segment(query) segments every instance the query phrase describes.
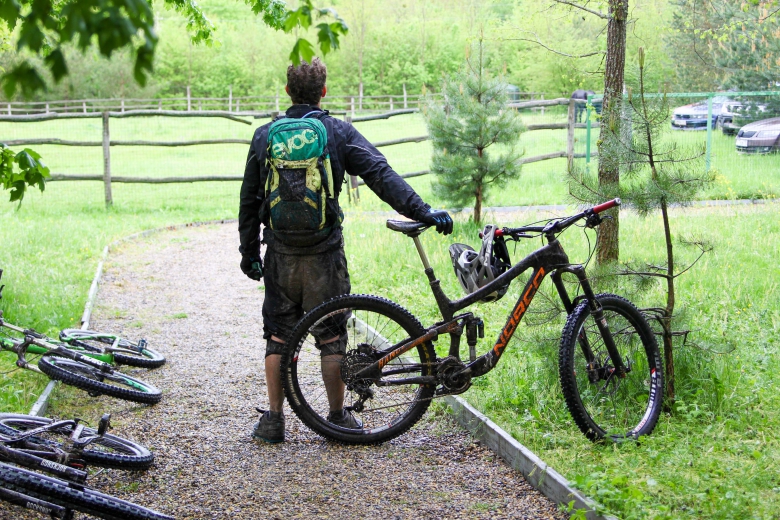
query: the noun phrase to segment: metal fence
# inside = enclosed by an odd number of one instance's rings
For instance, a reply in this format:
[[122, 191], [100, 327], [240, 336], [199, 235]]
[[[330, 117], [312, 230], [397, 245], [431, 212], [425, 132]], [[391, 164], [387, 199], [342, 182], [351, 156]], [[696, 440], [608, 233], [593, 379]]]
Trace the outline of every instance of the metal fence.
[[[703, 150], [704, 158], [703, 168], [716, 173], [716, 183], [703, 195], [710, 198], [740, 199], [773, 198], [780, 196], [780, 104], [780, 91], [752, 92], [666, 93], [671, 111], [665, 128], [659, 137], [667, 143], [690, 148], [692, 153]], [[585, 161], [586, 165], [595, 165], [594, 155], [599, 132], [593, 129], [598, 119], [593, 110], [586, 110]], [[588, 100], [592, 103], [601, 102], [601, 96], [591, 96]], [[656, 100], [663, 94], [648, 94], [650, 100]]]

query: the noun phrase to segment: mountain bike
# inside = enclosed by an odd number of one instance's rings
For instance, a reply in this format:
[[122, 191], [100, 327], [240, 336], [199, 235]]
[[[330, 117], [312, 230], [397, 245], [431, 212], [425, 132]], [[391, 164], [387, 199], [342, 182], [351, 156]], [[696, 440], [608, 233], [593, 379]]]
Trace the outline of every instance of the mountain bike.
[[174, 520], [172, 517], [89, 488], [80, 483], [60, 479], [0, 462], [0, 499], [27, 509], [48, 515], [51, 519], [72, 520], [76, 511], [107, 520]]
[[[39, 337], [40, 335], [5, 322], [0, 311], [0, 328], [4, 327], [22, 334], [24, 339], [7, 336], [0, 336], [0, 349], [17, 354], [17, 367], [45, 373], [50, 378], [87, 391], [92, 395], [106, 395], [126, 400], [147, 404], [154, 404], [160, 401], [162, 395], [160, 390], [148, 383], [119, 371], [107, 363], [86, 355], [60, 344], [51, 343]], [[42, 355], [36, 366], [30, 363], [26, 357], [28, 352]]]
[[[50, 418], [8, 413], [0, 413], [0, 459], [38, 469], [51, 472], [57, 476], [80, 482], [84, 481], [87, 473], [81, 474], [87, 465], [132, 471], [149, 469], [154, 460], [154, 456], [147, 448], [130, 440], [107, 433], [110, 423], [110, 414], [105, 414], [99, 421], [97, 429], [87, 427], [78, 419], [56, 421]], [[23, 464], [24, 460], [32, 460], [33, 464]], [[72, 469], [78, 470], [75, 474]]]
[[[131, 441], [106, 433], [110, 423], [110, 415], [106, 414], [100, 419], [97, 430], [85, 426], [78, 419], [58, 421], [46, 418], [14, 414], [0, 414], [0, 459], [4, 462], [0, 462], [0, 499], [59, 519], [72, 519], [74, 510], [110, 520], [130, 519], [165, 520], [171, 517], [90, 489], [84, 486], [87, 476], [86, 465], [129, 470], [147, 469], [153, 463], [153, 455], [144, 447]], [[5, 463], [6, 462], [51, 474], [52, 478]]]
[[[24, 329], [24, 333], [52, 344], [61, 344], [80, 353], [112, 365], [117, 364], [145, 368], [156, 368], [161, 366], [166, 362], [163, 355], [149, 347], [145, 339], [133, 341], [114, 334], [80, 329], [65, 329], [60, 332], [59, 339], [53, 339], [30, 328]], [[32, 344], [29, 348], [29, 352], [35, 354], [46, 354], [38, 347]], [[4, 271], [0, 268], [0, 280]], [[0, 300], [3, 296], [1, 295], [3, 285], [0, 289]], [[18, 327], [13, 330], [21, 331]]]
[[[629, 300], [613, 294], [594, 294], [583, 265], [572, 264], [557, 237], [574, 224], [593, 229], [603, 221], [598, 214], [621, 203], [618, 198], [565, 218], [556, 218], [517, 228], [485, 226], [483, 244], [491, 254], [482, 260], [495, 276], [459, 300], [450, 300], [444, 293], [418, 237], [429, 227], [416, 221], [387, 221], [387, 228], [412, 237], [443, 320], [425, 328], [416, 317], [395, 302], [372, 295], [346, 295], [329, 300], [308, 312], [291, 332], [282, 366], [285, 391], [291, 408], [306, 425], [323, 436], [346, 443], [367, 444], [383, 442], [403, 434], [418, 421], [434, 398], [466, 392], [473, 380], [495, 368], [545, 277], [549, 275], [568, 315], [559, 344], [558, 372], [565, 401], [576, 425], [591, 441], [633, 439], [652, 432], [660, 415], [663, 393], [663, 370], [656, 338], [644, 315]], [[477, 358], [476, 347], [479, 338], [484, 337], [484, 321], [470, 312], [455, 314], [479, 301], [494, 301], [504, 294], [509, 283], [528, 270], [532, 270], [501, 332], [490, 350]], [[328, 362], [339, 362], [346, 410], [357, 417], [361, 425], [353, 430], [328, 422], [329, 411], [342, 397], [322, 380], [322, 365]], [[547, 243], [512, 266], [506, 247], [506, 240], [517, 240], [543, 236]], [[439, 358], [433, 344], [446, 333], [450, 336], [449, 354]], [[578, 294], [572, 299], [566, 286], [565, 274], [574, 275]], [[461, 338], [465, 333], [469, 350], [469, 360], [460, 359]]]

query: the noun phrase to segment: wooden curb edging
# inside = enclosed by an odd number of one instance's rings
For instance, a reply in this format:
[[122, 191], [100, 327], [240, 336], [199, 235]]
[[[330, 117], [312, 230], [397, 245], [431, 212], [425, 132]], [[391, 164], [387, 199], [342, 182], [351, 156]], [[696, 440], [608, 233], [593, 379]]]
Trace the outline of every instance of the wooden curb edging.
[[535, 454], [459, 396], [447, 396], [443, 399], [449, 406], [456, 421], [474, 437], [483, 443], [503, 459], [512, 468], [522, 473], [530, 485], [559, 505], [574, 501], [574, 510], [585, 510], [588, 520], [620, 520], [615, 516], [598, 514], [598, 504], [571, 486], [566, 478], [549, 466]]
[[[97, 269], [89, 290], [84, 311], [80, 320], [82, 329], [88, 329], [90, 324], [91, 314], [95, 303], [100, 282], [103, 272], [103, 265], [111, 249], [121, 243], [133, 240], [156, 233], [164, 231], [170, 231], [185, 228], [216, 224], [221, 224], [237, 222], [237, 219], [222, 219], [209, 221], [195, 222], [154, 228], [129, 235], [118, 239], [105, 246], [98, 264]], [[52, 379], [47, 385], [31, 409], [28, 415], [35, 416], [42, 416], [46, 413], [51, 395], [58, 382]]]

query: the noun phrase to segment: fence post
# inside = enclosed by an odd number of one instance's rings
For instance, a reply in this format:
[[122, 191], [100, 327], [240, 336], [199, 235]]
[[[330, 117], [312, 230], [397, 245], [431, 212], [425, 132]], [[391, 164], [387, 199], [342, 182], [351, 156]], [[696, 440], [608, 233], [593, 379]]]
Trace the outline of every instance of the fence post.
[[359, 85], [359, 103], [358, 107], [361, 112], [362, 112], [363, 108], [363, 85], [362, 80]]
[[[541, 108], [541, 115], [544, 116], [545, 109], [543, 105]], [[541, 94], [540, 99], [541, 100], [543, 101], [544, 99], [544, 94]]]
[[7, 106], [7, 109], [8, 115], [12, 115], [12, 111], [11, 104], [10, 101]]
[[713, 99], [712, 95], [708, 95], [707, 114], [707, 125], [706, 129], [707, 133], [706, 138], [706, 150], [705, 159], [706, 171], [709, 172], [711, 167], [711, 160], [712, 138], [712, 111]]
[[[354, 200], [356, 204], [359, 203], [360, 200], [357, 177], [353, 175], [350, 175], [350, 195], [354, 194]], [[352, 123], [352, 115], [348, 115], [344, 118], [346, 122], [351, 125]], [[354, 107], [354, 101], [353, 104]]]
[[571, 171], [573, 166], [574, 152], [574, 137], [576, 105], [576, 100], [570, 98], [568, 108], [567, 131], [567, 165], [568, 171]]
[[162, 99], [158, 100], [158, 110], [162, 110], [162, 100], [160, 100]]
[[86, 101], [83, 101], [82, 103], [82, 107], [83, 113], [86, 113], [87, 111], [86, 105]]
[[587, 95], [586, 108], [586, 164], [590, 164], [591, 154], [591, 121], [590, 117], [591, 115], [591, 111], [590, 107], [592, 103], [591, 101], [592, 95]]
[[104, 172], [103, 176], [105, 192], [105, 198], [106, 206], [109, 207], [113, 204], [112, 197], [111, 182], [110, 159], [110, 143], [109, 120], [109, 113], [105, 110], [102, 114], [103, 128], [103, 136], [102, 143], [104, 163]]
[[[355, 116], [355, 101], [354, 97], [350, 97], [350, 114], [351, 112], [350, 119]], [[9, 115], [10, 113], [10, 104], [9, 106]]]
[[232, 86], [233, 85], [229, 86], [229, 104], [228, 111], [232, 111]]
[[46, 103], [45, 108], [45, 113], [48, 114], [49, 112], [49, 103]]
[[236, 102], [236, 112], [239, 112], [240, 106], [240, 99], [237, 99]]
[[187, 111], [190, 111], [191, 109], [191, 95], [190, 86], [187, 86], [186, 88], [187, 104]]
[[391, 111], [391, 113], [394, 109], [393, 97], [391, 96], [389, 96], [389, 111]]
[[404, 109], [407, 109], [408, 108], [407, 99], [407, 92], [405, 82], [403, 85], [403, 103]]
[[124, 112], [125, 110], [125, 101], [123, 98], [121, 101], [121, 112]]

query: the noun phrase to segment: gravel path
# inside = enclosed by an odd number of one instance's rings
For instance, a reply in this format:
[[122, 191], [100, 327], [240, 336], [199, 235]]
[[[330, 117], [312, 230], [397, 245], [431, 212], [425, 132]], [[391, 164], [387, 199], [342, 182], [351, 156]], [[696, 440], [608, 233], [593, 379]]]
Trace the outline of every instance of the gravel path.
[[[102, 410], [113, 412], [114, 432], [147, 444], [156, 454], [156, 466], [142, 474], [127, 474], [112, 470], [90, 477], [92, 486], [183, 519], [334, 518], [419, 519], [438, 518], [565, 518], [550, 501], [529, 486], [520, 475], [454, 425], [447, 416], [429, 413], [412, 431], [383, 445], [370, 447], [345, 446], [326, 441], [310, 431], [287, 409], [287, 442], [275, 446], [252, 441], [249, 434], [257, 416], [254, 407], [265, 403], [262, 332], [259, 316], [263, 293], [239, 271], [235, 223], [159, 233], [129, 244], [110, 254], [93, 319], [93, 328], [118, 331], [129, 336], [143, 336], [169, 360], [162, 369], [137, 374], [165, 391], [162, 402], [150, 408], [101, 397], [83, 417], [97, 417]], [[0, 518], [20, 518], [19, 509], [0, 506]], [[67, 401], [54, 408], [60, 415], [80, 411]], [[84, 393], [71, 393], [80, 400]]]

